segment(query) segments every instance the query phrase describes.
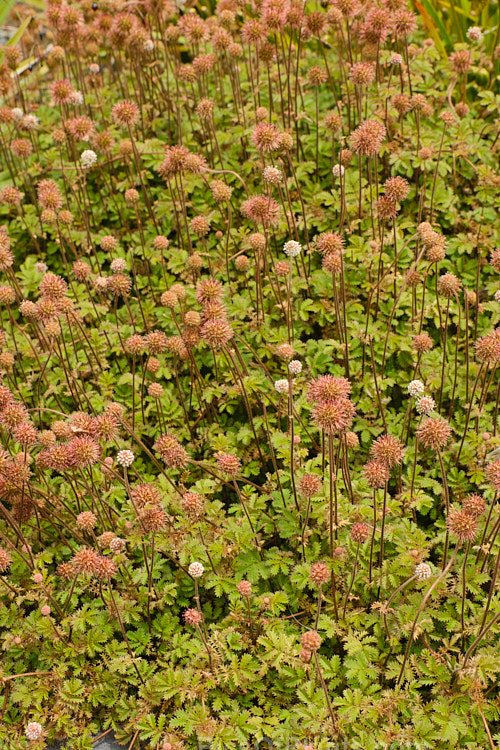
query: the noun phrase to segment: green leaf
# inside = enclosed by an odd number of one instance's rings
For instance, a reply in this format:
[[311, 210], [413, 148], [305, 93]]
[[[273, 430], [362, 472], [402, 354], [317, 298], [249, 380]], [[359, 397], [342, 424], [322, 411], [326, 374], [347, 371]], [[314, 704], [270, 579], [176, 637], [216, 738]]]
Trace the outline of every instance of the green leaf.
[[15, 4], [16, 0], [3, 0], [3, 6], [0, 10], [0, 26], [3, 26], [10, 12]]

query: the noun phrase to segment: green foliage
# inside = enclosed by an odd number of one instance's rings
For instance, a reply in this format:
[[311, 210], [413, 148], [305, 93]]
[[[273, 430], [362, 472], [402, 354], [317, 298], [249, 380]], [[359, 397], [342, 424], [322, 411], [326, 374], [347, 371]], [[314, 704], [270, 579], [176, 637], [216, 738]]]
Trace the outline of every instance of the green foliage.
[[347, 2], [293, 6], [280, 13], [277, 4], [184, 4], [101, 1], [48, 5], [43, 19], [6, 1], [0, 21], [19, 16], [19, 29], [0, 53], [0, 325], [0, 644], [0, 749], [37, 749], [64, 736], [69, 750], [91, 750], [93, 736], [108, 731], [133, 750], [183, 750], [204, 742], [213, 750], [237, 750], [257, 743], [327, 749], [332, 741], [366, 750], [396, 747], [484, 749], [499, 743], [500, 605], [496, 584], [500, 556], [498, 494], [500, 487], [498, 289], [500, 230], [498, 6], [464, 0], [414, 0], [423, 23], [417, 29], [403, 2], [363, 3], [351, 17]]

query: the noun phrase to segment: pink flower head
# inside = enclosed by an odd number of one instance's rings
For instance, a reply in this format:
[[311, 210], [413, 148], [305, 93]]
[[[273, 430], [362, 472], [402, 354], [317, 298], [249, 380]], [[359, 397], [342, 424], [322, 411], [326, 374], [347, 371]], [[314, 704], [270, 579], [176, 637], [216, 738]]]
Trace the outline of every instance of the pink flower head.
[[345, 377], [335, 377], [331, 375], [323, 375], [310, 382], [307, 391], [307, 402], [312, 403], [319, 401], [331, 401], [340, 398], [348, 398], [351, 391], [351, 384]]
[[255, 127], [252, 133], [252, 141], [258, 150], [264, 153], [277, 150], [280, 146], [280, 135], [275, 125], [268, 122], [262, 122]]
[[115, 104], [112, 109], [112, 118], [116, 124], [124, 126], [133, 126], [139, 120], [139, 108], [133, 101], [125, 100]]
[[198, 626], [202, 619], [200, 614], [197, 609], [190, 608], [186, 610], [183, 615], [184, 620], [187, 625]]
[[386, 135], [386, 129], [383, 124], [375, 120], [366, 120], [351, 134], [350, 139], [351, 145], [354, 152], [367, 156], [373, 156], [378, 152]]
[[242, 214], [257, 224], [260, 223], [264, 226], [274, 226], [278, 223], [281, 209], [278, 203], [268, 196], [260, 195], [255, 195], [242, 203], [240, 209]]
[[356, 410], [354, 404], [347, 398], [342, 397], [327, 401], [319, 401], [315, 406], [312, 412], [312, 420], [318, 428], [328, 433], [343, 432], [350, 428]]
[[241, 462], [239, 458], [233, 454], [220, 452], [216, 456], [218, 470], [223, 474], [234, 478], [241, 470]]

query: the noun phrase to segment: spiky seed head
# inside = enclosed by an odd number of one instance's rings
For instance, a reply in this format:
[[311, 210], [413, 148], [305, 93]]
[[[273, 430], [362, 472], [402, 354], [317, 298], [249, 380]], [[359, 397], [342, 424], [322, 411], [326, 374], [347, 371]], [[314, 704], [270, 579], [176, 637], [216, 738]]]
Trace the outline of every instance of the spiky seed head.
[[456, 536], [459, 543], [467, 542], [469, 543], [473, 542], [477, 535], [478, 525], [477, 516], [472, 515], [464, 509], [455, 508], [451, 508], [447, 520], [447, 528], [452, 535]]
[[371, 528], [366, 523], [362, 522], [358, 522], [352, 525], [350, 534], [353, 541], [360, 544], [367, 541], [371, 534]]
[[471, 515], [475, 517], [479, 517], [485, 513], [486, 507], [486, 503], [483, 497], [477, 494], [470, 494], [462, 499], [462, 506], [465, 511]]
[[298, 484], [299, 493], [306, 498], [310, 498], [317, 494], [321, 491], [322, 487], [322, 480], [317, 474], [307, 473], [300, 477]]
[[196, 518], [203, 512], [204, 506], [204, 501], [203, 496], [196, 492], [190, 491], [184, 494], [181, 501], [182, 507], [187, 516], [191, 516]]
[[241, 461], [236, 455], [228, 453], [220, 452], [216, 455], [217, 465], [217, 469], [224, 475], [234, 478], [241, 470]]
[[125, 100], [115, 104], [112, 109], [112, 118], [117, 125], [125, 126], [129, 127], [135, 125], [139, 118], [139, 108], [135, 103], [129, 100]]
[[326, 564], [320, 561], [311, 565], [311, 570], [310, 575], [311, 579], [316, 585], [320, 585], [325, 583], [329, 580], [330, 576], [330, 570]]
[[180, 444], [177, 438], [171, 434], [167, 433], [160, 436], [156, 441], [153, 447], [155, 451], [159, 454], [167, 466], [173, 468], [182, 468], [188, 463], [188, 455], [185, 449]]
[[450, 273], [446, 273], [439, 278], [438, 289], [439, 293], [448, 298], [458, 295], [461, 287], [461, 282], [454, 274]]
[[422, 445], [435, 449], [440, 449], [447, 443], [451, 435], [451, 427], [447, 421], [439, 418], [429, 418], [423, 422], [417, 430], [417, 436]]
[[398, 439], [390, 435], [383, 435], [374, 441], [370, 449], [371, 456], [377, 461], [384, 464], [389, 467], [400, 464], [402, 461], [404, 453], [404, 446]]
[[89, 511], [85, 511], [77, 515], [76, 524], [78, 528], [84, 531], [90, 531], [94, 529], [97, 523], [97, 518], [93, 512]]
[[382, 488], [389, 480], [390, 472], [387, 463], [374, 460], [367, 463], [363, 468], [363, 474], [369, 486], [373, 488]]
[[415, 349], [418, 353], [424, 353], [430, 350], [433, 346], [433, 341], [431, 337], [426, 333], [420, 333], [415, 336], [413, 340], [413, 344]]
[[341, 397], [336, 399], [328, 401], [319, 401], [314, 407], [312, 413], [312, 420], [318, 428], [327, 432], [332, 433], [336, 432], [341, 433], [350, 428], [356, 411], [354, 404], [347, 398]]

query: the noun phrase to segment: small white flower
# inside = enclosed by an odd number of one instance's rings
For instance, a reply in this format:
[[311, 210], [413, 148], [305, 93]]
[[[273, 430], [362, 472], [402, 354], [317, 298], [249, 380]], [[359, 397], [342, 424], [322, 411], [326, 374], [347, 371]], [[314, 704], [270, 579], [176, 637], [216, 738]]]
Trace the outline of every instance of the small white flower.
[[31, 741], [37, 740], [42, 736], [43, 728], [41, 724], [37, 722], [31, 722], [26, 726], [25, 733], [27, 738]]
[[11, 110], [13, 115], [14, 119], [18, 121], [19, 120], [23, 117], [23, 113], [22, 109], [16, 107]]
[[107, 288], [108, 282], [108, 277], [98, 276], [94, 279], [93, 283], [94, 287], [99, 290], [104, 290]]
[[483, 36], [482, 30], [479, 27], [475, 26], [471, 26], [467, 31], [467, 37], [472, 41], [479, 42], [482, 40]]
[[293, 240], [291, 240], [284, 243], [283, 249], [286, 255], [291, 258], [295, 258], [301, 253], [302, 247], [300, 243]]
[[204, 568], [202, 564], [198, 562], [194, 562], [189, 565], [188, 571], [190, 576], [194, 578], [199, 578], [203, 575], [204, 571]]
[[22, 117], [20, 125], [24, 130], [30, 131], [34, 130], [39, 124], [39, 120], [37, 116], [33, 115], [26, 115]]
[[426, 563], [421, 563], [416, 566], [414, 573], [418, 581], [419, 580], [426, 580], [432, 575], [432, 571], [430, 566]]
[[41, 273], [45, 273], [47, 271], [48, 267], [46, 263], [42, 261], [40, 261], [35, 264], [35, 268], [37, 272]]
[[403, 61], [403, 57], [399, 54], [396, 53], [391, 56], [390, 60], [390, 64], [395, 65], [402, 65]]
[[414, 380], [409, 383], [408, 388], [408, 393], [413, 397], [418, 397], [424, 394], [425, 387], [421, 380]]
[[289, 371], [294, 375], [299, 375], [302, 370], [302, 363], [298, 360], [291, 360], [289, 364]]
[[110, 267], [113, 274], [122, 273], [126, 270], [127, 265], [125, 260], [121, 258], [115, 258], [111, 263]]
[[275, 389], [279, 394], [283, 394], [288, 393], [289, 388], [289, 384], [288, 380], [284, 379], [280, 379], [280, 380], [275, 381], [274, 385]]
[[72, 104], [79, 105], [83, 104], [84, 99], [82, 93], [78, 91], [75, 91], [71, 93], [70, 101]]
[[345, 167], [339, 164], [335, 164], [332, 169], [332, 172], [335, 177], [343, 176], [345, 173]]
[[126, 467], [130, 467], [133, 462], [135, 457], [133, 452], [129, 450], [123, 450], [118, 452], [116, 459], [117, 463], [121, 466]]
[[423, 396], [417, 399], [416, 405], [416, 409], [419, 414], [429, 415], [435, 408], [436, 404], [433, 398], [429, 396]]
[[84, 167], [90, 167], [94, 165], [97, 161], [97, 154], [92, 150], [89, 149], [82, 152], [81, 157], [81, 162]]
[[154, 50], [154, 44], [153, 40], [149, 39], [145, 41], [143, 45], [143, 49], [148, 52], [150, 52]]
[[283, 176], [282, 171], [275, 167], [269, 166], [264, 168], [263, 173], [263, 177], [264, 181], [270, 184], [275, 185], [283, 181]]
[[99, 73], [100, 71], [100, 66], [96, 63], [91, 63], [89, 66], [89, 72], [95, 75]]
[[498, 302], [500, 302], [500, 289], [496, 291], [494, 295], [494, 299]]
[[114, 552], [118, 552], [124, 549], [125, 545], [125, 544], [124, 540], [118, 537], [115, 537], [110, 541], [109, 546], [110, 550]]

